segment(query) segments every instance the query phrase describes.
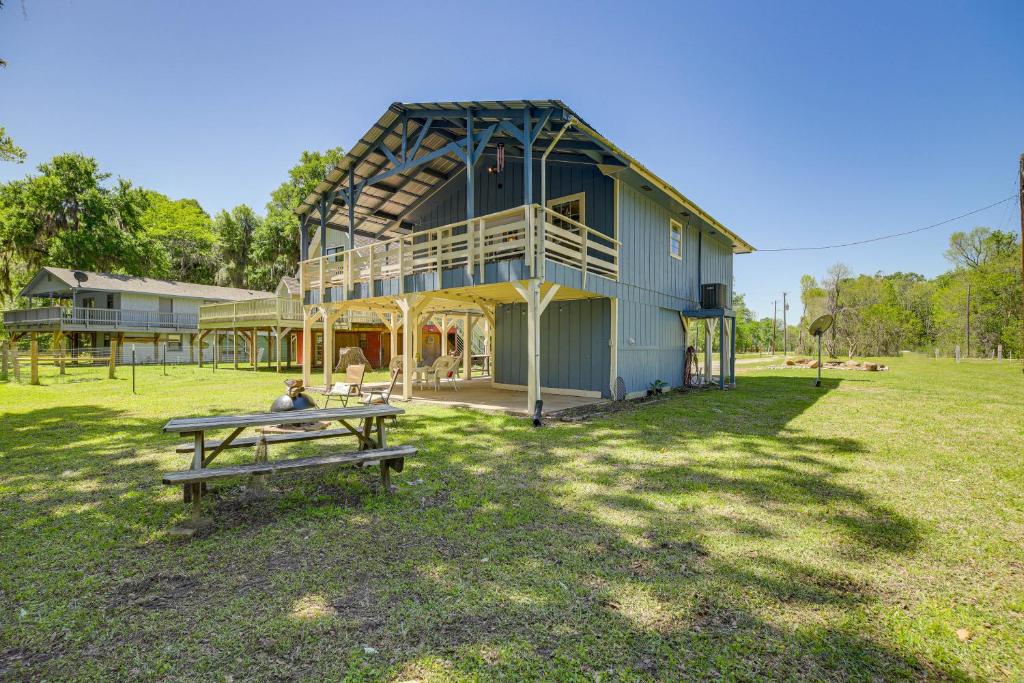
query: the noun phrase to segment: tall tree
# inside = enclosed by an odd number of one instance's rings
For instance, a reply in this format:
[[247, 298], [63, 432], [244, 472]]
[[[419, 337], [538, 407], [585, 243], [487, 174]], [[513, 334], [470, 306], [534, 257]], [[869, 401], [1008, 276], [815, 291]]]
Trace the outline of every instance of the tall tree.
[[247, 276], [251, 258], [253, 237], [263, 220], [247, 205], [239, 205], [229, 212], [223, 210], [216, 215], [213, 225], [218, 241], [217, 257], [220, 267], [215, 276], [217, 284], [235, 287], [249, 287]]
[[22, 163], [25, 159], [27, 155], [24, 149], [16, 145], [4, 127], [0, 126], [0, 161], [4, 161], [18, 163]]
[[272, 192], [270, 201], [266, 205], [267, 212], [266, 217], [253, 236], [252, 253], [253, 257], [248, 274], [250, 286], [272, 290], [282, 276], [295, 274], [299, 252], [298, 228], [294, 210], [343, 158], [344, 151], [338, 147], [322, 151], [309, 151], [303, 152], [298, 163], [289, 170], [288, 179]]
[[173, 200], [158, 192], [146, 190], [148, 206], [141, 216], [142, 223], [148, 233], [162, 245], [167, 255], [167, 272], [162, 275], [171, 279], [195, 283], [212, 284], [218, 268], [216, 250], [217, 238], [210, 215], [193, 199]]
[[166, 259], [157, 242], [143, 229], [140, 218], [147, 205], [145, 194], [123, 178], [109, 184], [110, 174], [101, 172], [95, 160], [80, 154], [61, 154], [38, 167], [40, 174], [0, 186], [0, 297], [9, 298], [13, 293], [13, 277], [16, 271], [31, 272], [43, 265], [50, 265], [140, 275], [159, 273], [166, 267]]

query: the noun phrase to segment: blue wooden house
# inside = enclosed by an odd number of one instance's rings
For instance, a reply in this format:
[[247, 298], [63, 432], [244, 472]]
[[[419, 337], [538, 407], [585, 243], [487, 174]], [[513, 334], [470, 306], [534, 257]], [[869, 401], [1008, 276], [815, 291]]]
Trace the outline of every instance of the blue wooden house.
[[[685, 349], [692, 344], [702, 351], [705, 380], [713, 378], [712, 342], [718, 362], [715, 383], [724, 388], [734, 382], [735, 324], [731, 304], [734, 254], [754, 251], [749, 244], [593, 128], [565, 104], [555, 100], [393, 104], [297, 210], [301, 232], [300, 284], [304, 303], [305, 341], [315, 326], [329, 326], [348, 309], [378, 312], [390, 329], [409, 328], [400, 353], [407, 368], [417, 361], [416, 330], [434, 315], [465, 319], [465, 331], [480, 323], [486, 331], [494, 387], [524, 390], [524, 405], [532, 412], [546, 393], [615, 398], [642, 394], [657, 379], [672, 387], [682, 385]], [[717, 296], [701, 302], [702, 285], [718, 284]], [[402, 392], [411, 397], [410, 373], [404, 373]], [[323, 382], [331, 382], [330, 367], [325, 367]]]

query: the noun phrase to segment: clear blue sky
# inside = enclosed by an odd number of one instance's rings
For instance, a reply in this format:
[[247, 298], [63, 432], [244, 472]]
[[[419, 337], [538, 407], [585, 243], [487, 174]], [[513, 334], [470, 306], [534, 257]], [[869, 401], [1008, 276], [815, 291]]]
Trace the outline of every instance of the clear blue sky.
[[[0, 74], [0, 122], [31, 155], [25, 166], [0, 165], [0, 181], [21, 176], [57, 152], [76, 150], [97, 157], [104, 169], [175, 197], [195, 197], [211, 212], [243, 202], [261, 208], [302, 150], [353, 144], [392, 101], [562, 98], [594, 126], [757, 247], [812, 245], [872, 236], [934, 223], [1013, 194], [1018, 154], [1024, 151], [1024, 2], [890, 2], [608, 3], [284, 2], [143, 2], [8, 0], [0, 13], [0, 56], [10, 63]], [[931, 276], [947, 268], [942, 256], [950, 231], [979, 224], [1017, 227], [1013, 206], [1007, 204], [948, 227], [897, 240], [827, 252], [765, 253], [736, 257], [736, 285], [759, 314], [767, 314], [783, 290], [797, 293], [802, 272], [819, 274], [840, 259], [857, 272], [912, 270]]]

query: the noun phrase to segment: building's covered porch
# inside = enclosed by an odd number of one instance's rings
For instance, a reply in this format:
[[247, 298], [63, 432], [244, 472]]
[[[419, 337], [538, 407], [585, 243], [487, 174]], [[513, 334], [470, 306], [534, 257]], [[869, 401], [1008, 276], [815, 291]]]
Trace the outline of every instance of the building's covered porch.
[[[549, 377], [555, 353], [542, 354], [543, 347], [550, 349], [553, 340], [542, 340], [541, 315], [555, 302], [558, 309], [605, 298], [588, 291], [534, 279], [495, 283], [425, 292], [347, 300], [307, 306], [303, 330], [311, 332], [319, 326], [330, 326], [338, 317], [353, 311], [374, 312], [391, 332], [392, 357], [401, 357], [401, 367], [413, 369], [425, 365], [419, 341], [425, 323], [441, 324], [443, 328], [457, 321], [465, 339], [473, 340], [474, 330], [483, 331], [482, 355], [453, 350], [452, 355], [462, 355], [460, 379], [473, 393], [463, 397], [461, 391], [446, 390], [443, 394], [430, 388], [425, 393], [414, 386], [413, 372], [403, 372], [394, 393], [406, 400], [441, 400], [448, 402], [476, 403], [498, 410], [513, 409], [519, 413], [550, 412], [601, 399], [610, 381], [608, 361], [592, 364], [588, 347], [560, 344], [564, 351], [557, 363], [585, 365], [594, 386], [588, 389], [543, 385], [542, 368], [547, 368]], [[334, 379], [333, 368], [324, 368], [322, 376], [314, 376], [310, 363], [303, 363], [304, 379], [307, 386], [330, 386]], [[494, 370], [501, 362], [516, 364], [516, 372], [507, 374], [515, 380], [501, 381]], [[603, 338], [592, 342], [606, 353], [612, 342], [606, 319]], [[474, 366], [491, 370], [489, 378], [465, 383], [473, 374]], [[515, 304], [518, 311], [499, 336], [499, 312], [508, 320]], [[548, 325], [559, 319], [560, 312], [549, 313]], [[412, 334], [397, 334], [403, 329], [412, 329]], [[402, 340], [402, 349], [397, 349], [399, 336]]]

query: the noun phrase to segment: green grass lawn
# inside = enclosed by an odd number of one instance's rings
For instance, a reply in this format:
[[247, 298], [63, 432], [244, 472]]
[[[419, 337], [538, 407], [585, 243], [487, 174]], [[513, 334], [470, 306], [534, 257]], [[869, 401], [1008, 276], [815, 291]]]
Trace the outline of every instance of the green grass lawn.
[[[172, 452], [177, 440], [159, 432], [168, 417], [265, 409], [284, 386], [276, 373], [183, 368], [139, 370], [137, 396], [131, 395], [128, 371], [108, 381], [103, 370], [75, 370], [61, 379], [47, 370], [41, 388], [0, 382], [0, 679], [95, 680], [479, 680], [528, 678], [554, 680], [1024, 678], [1024, 381], [1019, 364], [893, 358], [890, 373], [827, 372], [823, 389], [812, 388], [813, 371], [741, 367], [736, 391], [691, 393], [597, 420], [532, 429], [523, 419], [412, 405], [391, 440], [420, 447], [387, 497], [374, 471], [318, 471], [272, 478], [267, 495], [257, 497], [240, 482], [211, 486], [212, 527], [190, 542], [171, 539], [166, 530], [188, 517], [179, 490], [160, 485], [161, 472], [186, 468], [189, 456]], [[275, 448], [271, 457], [317, 451], [316, 444]], [[239, 450], [224, 453], [218, 462], [242, 462], [249, 454]]]

